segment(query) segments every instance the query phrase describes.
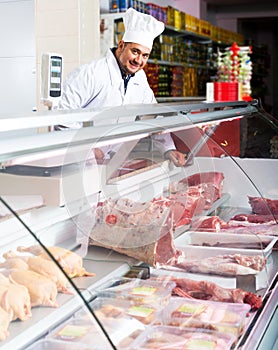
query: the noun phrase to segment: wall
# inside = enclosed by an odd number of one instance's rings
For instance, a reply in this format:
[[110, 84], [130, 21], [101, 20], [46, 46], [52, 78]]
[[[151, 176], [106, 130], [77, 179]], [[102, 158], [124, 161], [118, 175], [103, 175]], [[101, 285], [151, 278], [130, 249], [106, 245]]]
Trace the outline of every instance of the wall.
[[0, 115], [11, 113], [29, 113], [36, 108], [40, 109], [40, 84], [41, 56], [43, 52], [57, 52], [62, 54], [64, 58], [64, 76], [75, 67], [91, 60], [99, 55], [99, 20], [99, 0], [0, 0], [0, 31], [1, 35], [0, 58]]
[[[86, 63], [99, 56], [99, 40], [100, 36], [99, 25], [99, 0], [92, 0], [35, 0], [36, 22], [36, 43], [37, 71], [40, 72], [41, 68], [41, 57], [43, 52], [57, 52], [63, 55], [64, 65], [63, 73], [65, 78], [70, 71], [84, 63]], [[37, 86], [38, 92], [40, 85], [40, 74], [37, 74]], [[41, 109], [39, 98], [37, 104]]]
[[35, 51], [34, 11], [34, 0], [0, 0], [0, 34], [1, 38], [0, 53], [0, 115], [4, 115], [8, 113], [31, 112], [36, 105], [36, 77], [35, 70], [36, 66]]

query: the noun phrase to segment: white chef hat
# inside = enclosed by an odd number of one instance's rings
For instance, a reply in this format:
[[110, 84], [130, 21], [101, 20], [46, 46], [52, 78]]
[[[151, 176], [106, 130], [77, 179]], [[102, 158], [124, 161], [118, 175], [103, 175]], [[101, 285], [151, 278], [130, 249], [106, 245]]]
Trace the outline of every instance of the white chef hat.
[[161, 34], [164, 30], [165, 26], [164, 23], [159, 21], [152, 16], [147, 14], [141, 13], [137, 11], [132, 8], [129, 8], [123, 17], [123, 20], [125, 28], [125, 32], [122, 38], [124, 42], [131, 42], [139, 44], [148, 48], [151, 50], [152, 48], [154, 38]]

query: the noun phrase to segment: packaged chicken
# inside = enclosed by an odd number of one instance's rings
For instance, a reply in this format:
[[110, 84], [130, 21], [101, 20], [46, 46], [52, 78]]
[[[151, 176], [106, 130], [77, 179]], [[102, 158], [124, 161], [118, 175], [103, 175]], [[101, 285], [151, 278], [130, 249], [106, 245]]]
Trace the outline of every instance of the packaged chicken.
[[[131, 300], [120, 299], [111, 297], [104, 297], [99, 296], [90, 303], [90, 307], [93, 309], [95, 314], [103, 323], [114, 328], [114, 321], [116, 326], [126, 318], [129, 318], [129, 322], [133, 319], [139, 320], [141, 325], [148, 325], [160, 319], [161, 312], [161, 308], [157, 308], [153, 305], [140, 303], [142, 304], [135, 303]], [[75, 316], [79, 318], [87, 318], [89, 313], [84, 310], [76, 312]], [[140, 325], [137, 323], [138, 327]]]
[[250, 305], [234, 303], [216, 302], [205, 300], [197, 300], [186, 298], [173, 297], [164, 309], [162, 313], [162, 321], [164, 325], [183, 327], [193, 327], [214, 330], [219, 332], [230, 333], [237, 337], [241, 335], [244, 329], [246, 317], [250, 309]]
[[64, 349], [71, 350], [104, 350], [96, 347], [92, 348], [90, 347], [85, 344], [75, 343], [70, 343], [62, 341], [52, 340], [43, 339], [36, 342], [26, 349], [27, 350], [47, 350], [51, 349], [52, 350], [66, 350]]
[[63, 342], [66, 346], [62, 349], [70, 349], [71, 344], [77, 344], [75, 345], [80, 346], [79, 349], [83, 349], [83, 346], [86, 345], [85, 349], [99, 349], [106, 350], [111, 348], [104, 334], [95, 321], [91, 319], [86, 320], [81, 318], [71, 318], [63, 323], [56, 327], [47, 335], [46, 340], [56, 341]]
[[[122, 300], [118, 299], [98, 297], [89, 304], [95, 315], [101, 323], [115, 345], [119, 349], [125, 349], [145, 330], [147, 325], [156, 320], [158, 312], [152, 305], [146, 305], [138, 306], [126, 300]], [[75, 317], [78, 319], [89, 320], [92, 316], [88, 309], [82, 309], [76, 312]]]
[[119, 278], [111, 279], [106, 282], [97, 289], [97, 294], [101, 296], [111, 297], [116, 298], [130, 300], [134, 303], [139, 305], [144, 304], [149, 304], [159, 308], [163, 307], [168, 304], [171, 296], [172, 291], [175, 286], [174, 282], [165, 280], [165, 281], [146, 280], [133, 278], [127, 278], [123, 277]]
[[149, 328], [132, 343], [130, 349], [133, 350], [161, 349], [166, 350], [230, 350], [234, 342], [235, 337], [229, 334], [225, 334], [214, 331], [206, 330], [202, 330], [194, 328], [182, 328], [166, 326], [154, 326]]

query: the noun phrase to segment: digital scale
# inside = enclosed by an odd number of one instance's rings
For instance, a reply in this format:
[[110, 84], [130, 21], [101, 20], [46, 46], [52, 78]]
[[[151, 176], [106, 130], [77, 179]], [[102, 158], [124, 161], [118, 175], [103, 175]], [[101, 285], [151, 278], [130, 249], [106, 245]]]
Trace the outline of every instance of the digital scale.
[[50, 109], [57, 109], [61, 97], [62, 91], [62, 85], [63, 59], [61, 55], [56, 53], [45, 53], [42, 55], [41, 78], [41, 98], [44, 104]]

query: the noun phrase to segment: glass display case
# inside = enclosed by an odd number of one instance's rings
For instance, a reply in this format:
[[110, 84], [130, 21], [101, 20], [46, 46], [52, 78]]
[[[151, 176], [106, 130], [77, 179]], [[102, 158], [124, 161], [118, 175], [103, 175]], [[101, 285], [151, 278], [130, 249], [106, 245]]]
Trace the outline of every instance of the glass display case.
[[[278, 204], [278, 192], [275, 174], [278, 170], [277, 160], [254, 149], [252, 153], [248, 126], [256, 120], [263, 126], [269, 140], [277, 135], [277, 122], [260, 108], [257, 100], [249, 101], [223, 102], [169, 103], [146, 105], [128, 105], [103, 110], [51, 111], [29, 115], [3, 116], [0, 120], [0, 222], [1, 226], [0, 293], [0, 344], [2, 349], [148, 349], [157, 341], [157, 349], [162, 343], [161, 337], [153, 338], [154, 334], [167, 333], [172, 344], [164, 344], [162, 348], [177, 349], [195, 346], [247, 349], [253, 329], [261, 329], [259, 314], [267, 314], [268, 304], [266, 300], [275, 288], [271, 288], [277, 271]], [[175, 166], [166, 156], [175, 147], [185, 157], [185, 166]], [[83, 128], [68, 128], [57, 132], [54, 126], [82, 122]], [[239, 135], [231, 135], [235, 122], [241, 131]], [[237, 149], [232, 148], [237, 141]]]

